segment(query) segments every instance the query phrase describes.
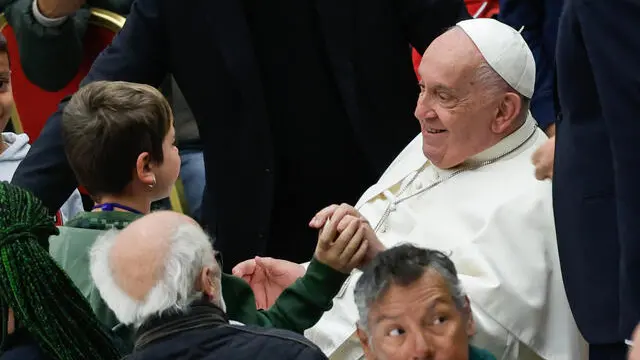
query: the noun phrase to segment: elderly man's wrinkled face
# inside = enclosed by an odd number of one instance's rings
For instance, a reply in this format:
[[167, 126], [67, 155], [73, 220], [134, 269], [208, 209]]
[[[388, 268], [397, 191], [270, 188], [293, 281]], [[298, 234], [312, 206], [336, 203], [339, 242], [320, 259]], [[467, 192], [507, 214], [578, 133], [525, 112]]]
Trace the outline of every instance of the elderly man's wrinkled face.
[[468, 360], [468, 339], [475, 331], [473, 320], [467, 302], [464, 310], [457, 307], [444, 279], [435, 270], [429, 270], [417, 281], [406, 287], [392, 284], [388, 290], [369, 311], [369, 334], [359, 329], [358, 334], [363, 345], [367, 359], [388, 360], [426, 359], [433, 360]]
[[441, 168], [450, 168], [458, 165], [470, 157], [495, 144], [496, 130], [493, 123], [497, 114], [497, 109], [501, 99], [495, 96], [489, 96], [485, 84], [481, 84], [477, 78], [477, 68], [484, 61], [478, 49], [462, 30], [454, 28], [434, 40], [425, 53], [419, 68], [421, 92], [417, 104], [415, 115], [420, 122], [423, 139], [423, 152], [432, 163]]

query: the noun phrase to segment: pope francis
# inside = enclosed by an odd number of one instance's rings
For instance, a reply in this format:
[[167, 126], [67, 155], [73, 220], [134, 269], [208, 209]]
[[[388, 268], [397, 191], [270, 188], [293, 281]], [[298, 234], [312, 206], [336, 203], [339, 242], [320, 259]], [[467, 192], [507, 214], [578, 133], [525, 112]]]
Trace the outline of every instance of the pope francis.
[[[559, 265], [553, 216], [551, 183], [536, 181], [530, 159], [533, 153], [548, 137], [537, 127], [528, 110], [535, 83], [535, 63], [529, 48], [518, 32], [492, 19], [465, 20], [436, 39], [426, 51], [419, 69], [421, 93], [414, 113], [423, 130], [398, 156], [379, 180], [363, 194], [352, 212], [367, 219], [378, 241], [387, 247], [406, 242], [448, 253], [458, 269], [461, 282], [470, 300], [478, 331], [472, 340], [474, 344], [491, 352], [499, 359], [527, 359], [581, 360], [586, 357], [586, 347], [577, 329], [566, 298]], [[353, 296], [353, 288], [361, 272], [353, 272], [334, 301], [334, 306], [306, 335], [334, 359], [360, 359], [363, 352], [354, 333], [358, 315]], [[321, 227], [336, 207], [330, 207], [312, 219], [311, 226]]]

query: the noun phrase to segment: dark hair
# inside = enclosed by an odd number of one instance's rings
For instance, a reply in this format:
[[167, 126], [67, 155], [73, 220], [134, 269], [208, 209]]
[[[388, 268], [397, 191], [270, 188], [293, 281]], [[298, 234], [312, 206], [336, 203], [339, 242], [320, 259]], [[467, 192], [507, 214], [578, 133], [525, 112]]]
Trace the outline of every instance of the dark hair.
[[136, 167], [136, 161], [141, 153], [148, 152], [151, 161], [159, 164], [163, 162], [163, 142], [170, 129], [172, 119], [170, 106], [159, 91], [148, 85], [120, 82], [99, 81], [91, 83], [81, 88], [71, 99], [64, 109], [62, 123], [65, 151], [70, 164], [80, 184], [84, 186], [92, 196], [119, 195], [132, 180], [132, 172]]
[[38, 198], [30, 193], [6, 182], [0, 182], [0, 296], [2, 315], [2, 343], [0, 351], [4, 351], [5, 341], [7, 334], [8, 310], [12, 309], [16, 323], [28, 332], [44, 352], [57, 360], [98, 359], [111, 360], [119, 359], [120, 355], [84, 297], [66, 274], [48, 254], [48, 236], [59, 234], [54, 221]]
[[460, 285], [455, 266], [448, 256], [439, 251], [422, 248], [409, 244], [403, 244], [381, 252], [366, 266], [354, 289], [354, 296], [360, 319], [359, 324], [366, 330], [368, 325], [367, 320], [369, 308], [386, 293], [392, 284], [406, 287], [419, 280], [428, 269], [433, 269], [444, 278], [449, 288], [450, 293], [457, 307], [461, 310], [465, 304], [465, 295]]

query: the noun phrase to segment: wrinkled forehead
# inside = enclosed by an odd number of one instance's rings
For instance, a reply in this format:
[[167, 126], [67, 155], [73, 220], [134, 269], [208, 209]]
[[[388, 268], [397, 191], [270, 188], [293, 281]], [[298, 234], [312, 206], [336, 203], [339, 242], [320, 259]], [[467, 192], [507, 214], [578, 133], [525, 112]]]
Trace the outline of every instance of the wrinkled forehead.
[[435, 39], [430, 45], [425, 52], [419, 67], [419, 73], [421, 77], [426, 84], [433, 83], [443, 84], [451, 87], [467, 85], [470, 80], [483, 59], [480, 52], [472, 41], [461, 29], [454, 27]]
[[445, 279], [436, 271], [431, 268], [424, 272], [420, 278], [409, 284], [399, 284], [394, 282], [390, 282], [385, 291], [379, 295], [370, 308], [369, 320], [377, 323], [383, 320], [391, 318], [409, 318], [418, 320], [425, 313], [432, 310], [438, 305], [447, 306], [456, 306], [448, 285]]

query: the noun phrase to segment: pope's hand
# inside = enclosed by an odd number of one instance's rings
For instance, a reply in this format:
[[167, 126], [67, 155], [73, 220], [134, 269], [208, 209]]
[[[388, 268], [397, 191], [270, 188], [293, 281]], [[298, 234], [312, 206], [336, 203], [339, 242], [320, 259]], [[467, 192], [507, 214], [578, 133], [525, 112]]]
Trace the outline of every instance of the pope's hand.
[[[317, 245], [314, 256], [318, 261], [332, 268], [337, 271], [348, 274], [354, 269], [361, 264], [367, 254], [368, 242], [365, 238], [364, 219], [345, 214], [341, 217], [334, 216], [326, 221], [324, 227], [320, 232]], [[344, 228], [339, 232], [337, 226], [344, 222]]]
[[363, 216], [352, 206], [344, 203], [340, 205], [332, 205], [325, 208], [318, 212], [310, 222], [308, 226], [318, 229], [322, 228], [329, 218], [333, 221], [338, 221], [337, 230], [340, 234], [344, 230], [351, 221], [351, 218], [360, 218], [364, 223], [362, 224], [364, 232], [364, 237], [367, 242], [367, 252], [361, 263], [356, 267], [360, 268], [368, 264], [378, 253], [383, 251], [386, 249], [377, 236], [375, 232], [371, 227], [367, 219]]
[[555, 150], [555, 137], [551, 137], [539, 148], [535, 152], [532, 157], [532, 161], [535, 166], [535, 175], [538, 180], [552, 179], [553, 175], [553, 171]]
[[244, 261], [235, 266], [232, 270], [232, 274], [245, 280], [253, 290], [256, 301], [256, 305], [258, 309], [267, 309], [273, 305], [278, 297], [287, 287], [291, 285], [300, 277], [304, 275], [305, 269], [302, 265], [284, 260], [269, 258], [256, 257], [256, 258]]
[[344, 203], [340, 205], [331, 205], [319, 211], [312, 219], [309, 224], [310, 227], [317, 229], [321, 229], [325, 224], [327, 220], [333, 217], [341, 219], [345, 216], [348, 215], [359, 218], [364, 218], [356, 209], [349, 205]]

